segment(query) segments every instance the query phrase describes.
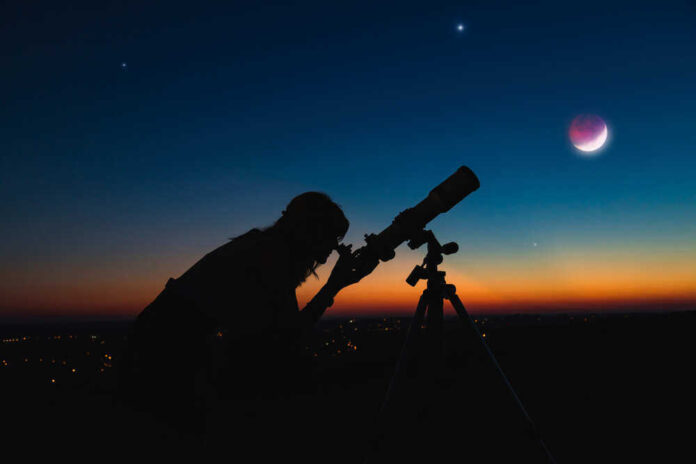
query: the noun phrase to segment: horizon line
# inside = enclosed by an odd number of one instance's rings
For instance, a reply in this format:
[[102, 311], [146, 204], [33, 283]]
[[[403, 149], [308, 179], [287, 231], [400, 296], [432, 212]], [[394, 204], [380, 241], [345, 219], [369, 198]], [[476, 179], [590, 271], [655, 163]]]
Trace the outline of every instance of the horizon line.
[[[466, 309], [469, 314], [494, 316], [531, 315], [593, 314], [662, 313], [696, 311], [696, 301], [648, 301], [599, 304], [582, 304], [578, 302], [568, 302], [556, 304], [484, 306], [470, 307]], [[118, 310], [97, 310], [70, 309], [49, 310], [36, 308], [32, 310], [22, 309], [0, 309], [0, 323], [17, 323], [30, 322], [37, 323], [67, 320], [74, 321], [121, 321], [134, 320], [142, 310], [134, 311], [130, 309]], [[341, 307], [334, 310], [329, 309], [321, 320], [344, 318], [412, 317], [415, 312], [415, 308], [393, 307], [369, 308]], [[445, 303], [445, 316], [457, 316], [452, 307]]]

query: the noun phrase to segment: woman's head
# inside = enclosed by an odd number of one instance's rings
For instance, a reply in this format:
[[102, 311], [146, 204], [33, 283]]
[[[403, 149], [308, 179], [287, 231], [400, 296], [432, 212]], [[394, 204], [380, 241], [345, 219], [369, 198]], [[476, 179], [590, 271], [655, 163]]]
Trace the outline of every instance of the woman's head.
[[290, 201], [279, 220], [273, 226], [286, 236], [291, 245], [293, 256], [298, 266], [298, 285], [314, 272], [317, 266], [325, 263], [328, 257], [341, 241], [348, 229], [349, 223], [340, 207], [326, 194], [319, 192], [307, 192], [297, 196]]

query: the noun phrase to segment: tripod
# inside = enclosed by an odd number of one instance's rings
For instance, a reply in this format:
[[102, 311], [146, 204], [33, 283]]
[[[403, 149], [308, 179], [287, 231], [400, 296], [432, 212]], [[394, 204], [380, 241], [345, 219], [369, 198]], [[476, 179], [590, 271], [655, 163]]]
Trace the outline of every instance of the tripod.
[[[408, 397], [409, 401], [413, 395], [403, 394], [403, 385], [410, 377], [419, 376], [427, 381], [433, 380], [444, 365], [443, 324], [443, 301], [447, 298], [456, 312], [468, 337], [478, 342], [485, 350], [487, 361], [491, 363], [522, 415], [530, 440], [536, 440], [541, 452], [551, 464], [556, 462], [539, 435], [533, 422], [477, 327], [457, 295], [455, 286], [445, 282], [445, 272], [438, 270], [438, 265], [443, 262], [443, 256], [458, 252], [458, 246], [454, 241], [441, 246], [432, 231], [423, 229], [407, 243], [410, 248], [415, 249], [427, 242], [428, 251], [422, 265], [416, 266], [406, 280], [409, 285], [414, 286], [421, 280], [427, 280], [427, 286], [420, 297], [414, 317], [411, 323], [377, 420], [378, 430], [371, 443], [371, 449], [365, 463], [384, 460], [379, 455], [385, 432], [379, 431], [395, 413], [395, 398], [400, 395]], [[418, 413], [423, 415], [423, 409]]]

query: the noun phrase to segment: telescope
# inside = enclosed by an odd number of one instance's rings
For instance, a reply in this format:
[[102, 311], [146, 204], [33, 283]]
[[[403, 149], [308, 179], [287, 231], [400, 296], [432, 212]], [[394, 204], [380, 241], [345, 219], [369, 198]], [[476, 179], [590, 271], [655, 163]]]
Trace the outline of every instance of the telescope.
[[362, 269], [369, 272], [377, 265], [379, 260], [384, 261], [391, 260], [395, 255], [394, 249], [407, 240], [416, 240], [427, 224], [440, 214], [448, 211], [468, 195], [479, 188], [480, 184], [478, 179], [472, 170], [463, 165], [459, 169], [431, 191], [426, 198], [415, 206], [407, 209], [398, 214], [390, 225], [378, 234], [365, 234], [366, 245], [352, 253], [356, 269]]
[[[537, 457], [555, 464], [555, 460], [541, 438], [536, 427], [468, 312], [457, 295], [455, 286], [445, 282], [445, 272], [437, 268], [443, 261], [443, 256], [458, 252], [458, 245], [454, 242], [441, 244], [432, 231], [424, 229], [426, 225], [440, 214], [446, 212], [468, 195], [480, 187], [479, 179], [467, 166], [461, 166], [458, 170], [430, 192], [426, 198], [415, 206], [399, 213], [388, 227], [377, 235], [371, 234], [365, 236], [366, 245], [352, 253], [355, 268], [363, 271], [365, 275], [373, 270], [379, 262], [394, 259], [396, 247], [407, 240], [410, 248], [415, 250], [427, 242], [427, 253], [422, 265], [416, 266], [405, 281], [413, 287], [421, 280], [427, 280], [427, 285], [420, 298], [376, 422], [365, 464], [388, 462], [394, 462], [395, 452], [403, 451], [405, 460], [413, 458], [413, 448], [404, 446], [395, 437], [415, 430], [414, 440], [418, 439], [424, 425], [419, 418], [427, 417], [428, 401], [437, 396], [437, 377], [445, 362], [443, 338], [443, 301], [448, 300], [459, 317], [466, 339], [479, 341], [480, 351], [495, 369], [518, 409], [525, 424], [530, 442]], [[412, 409], [414, 424], [399, 410], [404, 408]]]

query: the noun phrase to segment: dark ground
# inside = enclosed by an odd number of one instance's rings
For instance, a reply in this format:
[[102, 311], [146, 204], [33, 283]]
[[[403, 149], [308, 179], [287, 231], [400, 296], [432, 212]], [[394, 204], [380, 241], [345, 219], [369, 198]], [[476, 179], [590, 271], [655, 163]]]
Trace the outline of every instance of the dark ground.
[[[288, 461], [361, 462], [409, 323], [407, 319], [324, 320], [310, 353], [316, 353], [313, 389], [288, 397], [242, 407], [256, 411], [253, 417], [240, 416], [240, 403], [209, 396], [206, 429], [202, 436], [183, 435], [145, 412], [137, 412], [113, 402], [116, 374], [114, 365], [125, 345], [126, 323], [35, 325], [3, 325], [0, 349], [0, 398], [3, 449], [17, 448], [27, 455], [73, 456], [85, 453], [180, 453], [188, 451], [237, 456], [235, 439], [240, 422], [260, 437], [257, 458], [238, 462], [261, 462], [270, 450]], [[696, 452], [692, 445], [696, 407], [694, 371], [696, 312], [658, 314], [522, 316], [477, 318], [478, 326], [558, 463], [615, 462], [696, 462]], [[435, 392], [418, 396], [410, 389], [409, 403], [397, 403], [402, 417], [388, 427], [392, 434], [382, 442], [386, 453], [371, 462], [386, 462], [386, 456], [398, 456], [400, 460], [438, 462], [456, 453], [457, 462], [544, 462], [534, 440], [529, 440], [518, 409], [486, 359], [470, 352], [457, 321], [447, 322], [445, 340], [447, 363]], [[294, 447], [276, 437], [292, 428], [290, 436], [305, 438]], [[421, 397], [429, 407], [415, 421]]]

